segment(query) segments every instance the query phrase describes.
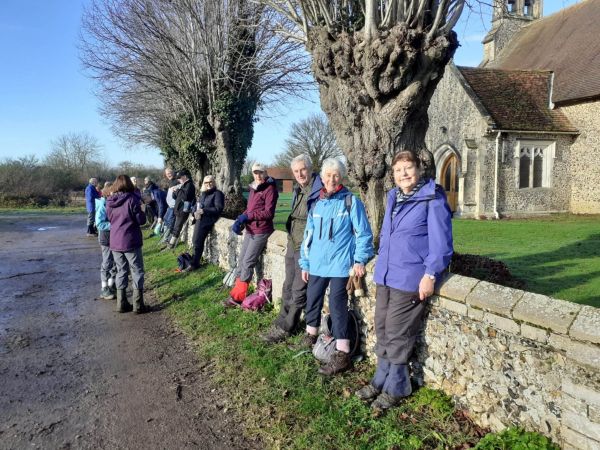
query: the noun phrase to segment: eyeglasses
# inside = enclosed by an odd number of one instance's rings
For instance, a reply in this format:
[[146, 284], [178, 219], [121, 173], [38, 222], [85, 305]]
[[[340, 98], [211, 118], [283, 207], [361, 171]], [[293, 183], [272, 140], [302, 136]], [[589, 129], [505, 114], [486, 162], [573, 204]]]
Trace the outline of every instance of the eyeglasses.
[[207, 185], [213, 184], [213, 182], [211, 181], [207, 181], [209, 182], [205, 182], [202, 184]]
[[253, 174], [258, 174], [256, 175], [260, 174], [263, 174], [264, 172], [259, 170], [255, 170], [254, 172], [253, 170]]

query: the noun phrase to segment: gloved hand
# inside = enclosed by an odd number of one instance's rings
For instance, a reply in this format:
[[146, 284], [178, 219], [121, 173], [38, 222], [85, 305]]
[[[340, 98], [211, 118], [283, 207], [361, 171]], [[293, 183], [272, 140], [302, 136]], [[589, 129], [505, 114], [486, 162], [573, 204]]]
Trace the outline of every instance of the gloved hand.
[[238, 220], [240, 219], [236, 220], [232, 226], [232, 230], [235, 234], [240, 235], [242, 235], [242, 233], [244, 225], [243, 223]]
[[242, 224], [247, 223], [249, 219], [247, 215], [245, 214], [240, 214], [236, 220]]

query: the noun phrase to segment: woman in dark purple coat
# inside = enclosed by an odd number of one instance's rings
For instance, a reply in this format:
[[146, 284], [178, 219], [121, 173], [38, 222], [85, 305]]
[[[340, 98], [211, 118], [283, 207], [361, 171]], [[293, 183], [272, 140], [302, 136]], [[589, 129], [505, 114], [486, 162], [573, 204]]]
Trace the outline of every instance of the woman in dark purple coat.
[[[107, 199], [106, 204], [107, 216], [111, 225], [111, 233], [110, 246], [117, 269], [116, 283], [117, 293], [117, 312], [127, 312], [132, 310], [136, 313], [141, 313], [147, 311], [143, 299], [144, 269], [142, 249], [143, 240], [140, 226], [146, 223], [146, 218], [140, 195], [135, 192], [135, 188], [130, 178], [126, 175], [119, 175], [115, 181], [112, 188], [114, 194]], [[133, 286], [133, 309], [126, 296], [126, 290], [128, 283], [128, 269], [131, 269]]]

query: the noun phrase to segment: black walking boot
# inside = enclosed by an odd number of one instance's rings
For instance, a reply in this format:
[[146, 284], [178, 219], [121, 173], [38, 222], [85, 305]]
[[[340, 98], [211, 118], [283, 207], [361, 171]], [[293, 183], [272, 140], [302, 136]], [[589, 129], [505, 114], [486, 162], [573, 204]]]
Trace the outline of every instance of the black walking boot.
[[143, 298], [143, 290], [138, 289], [134, 289], [133, 292], [133, 312], [136, 314], [141, 314], [147, 312], [148, 312], [148, 308], [145, 304]]
[[117, 312], [122, 313], [124, 313], [132, 311], [132, 305], [128, 302], [126, 293], [126, 289], [117, 289]]

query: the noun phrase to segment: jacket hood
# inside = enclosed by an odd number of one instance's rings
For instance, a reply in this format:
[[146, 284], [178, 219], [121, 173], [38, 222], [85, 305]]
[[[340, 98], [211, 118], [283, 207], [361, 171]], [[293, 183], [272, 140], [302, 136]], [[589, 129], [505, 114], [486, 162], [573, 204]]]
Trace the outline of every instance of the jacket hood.
[[111, 196], [107, 199], [107, 206], [110, 206], [112, 208], [116, 208], [121, 206], [128, 200], [136, 196], [136, 195], [139, 196], [139, 194], [127, 192], [123, 193], [124, 192], [121, 192]]
[[264, 182], [255, 187], [253, 182], [249, 185], [249, 189], [252, 189], [256, 191], [261, 191], [265, 189], [271, 185], [273, 185], [276, 183], [274, 179], [273, 178], [269, 176]]

